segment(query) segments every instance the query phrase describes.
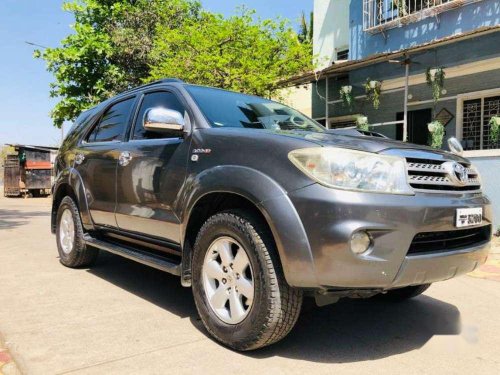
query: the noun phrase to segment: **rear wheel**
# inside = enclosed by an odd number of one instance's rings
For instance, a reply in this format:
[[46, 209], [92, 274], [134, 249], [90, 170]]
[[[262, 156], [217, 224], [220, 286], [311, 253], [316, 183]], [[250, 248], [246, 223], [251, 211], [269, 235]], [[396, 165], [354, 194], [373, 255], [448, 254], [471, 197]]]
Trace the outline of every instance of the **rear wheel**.
[[95, 262], [98, 254], [98, 250], [93, 248], [87, 247], [83, 239], [84, 234], [78, 209], [75, 203], [71, 197], [67, 196], [62, 199], [57, 214], [57, 224], [56, 231], [57, 245], [61, 263], [66, 266], [72, 268], [88, 266]]
[[424, 292], [429, 288], [431, 284], [423, 284], [421, 285], [411, 286], [390, 290], [385, 294], [377, 295], [382, 299], [390, 301], [397, 302], [403, 301], [408, 299], [416, 297]]
[[299, 315], [302, 302], [302, 291], [289, 287], [285, 280], [274, 247], [274, 242], [267, 229], [258, 218], [243, 212], [236, 211], [219, 213], [209, 218], [200, 230], [195, 243], [193, 261], [193, 292], [196, 305], [201, 318], [208, 331], [215, 339], [228, 346], [238, 350], [252, 350], [275, 343], [287, 335], [294, 326]]

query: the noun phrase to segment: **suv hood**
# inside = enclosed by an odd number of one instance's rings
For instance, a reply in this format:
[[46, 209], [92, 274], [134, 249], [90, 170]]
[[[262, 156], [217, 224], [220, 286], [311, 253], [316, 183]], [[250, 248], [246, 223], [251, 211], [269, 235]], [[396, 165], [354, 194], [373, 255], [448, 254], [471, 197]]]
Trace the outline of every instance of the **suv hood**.
[[468, 163], [468, 161], [462, 157], [446, 151], [434, 149], [430, 147], [392, 140], [387, 138], [358, 135], [360, 136], [335, 134], [331, 132], [320, 133], [312, 132], [289, 131], [285, 132], [277, 131], [278, 134], [303, 139], [324, 147], [337, 147], [346, 148], [369, 152], [400, 156], [405, 157], [438, 160], [454, 160], [459, 162]]

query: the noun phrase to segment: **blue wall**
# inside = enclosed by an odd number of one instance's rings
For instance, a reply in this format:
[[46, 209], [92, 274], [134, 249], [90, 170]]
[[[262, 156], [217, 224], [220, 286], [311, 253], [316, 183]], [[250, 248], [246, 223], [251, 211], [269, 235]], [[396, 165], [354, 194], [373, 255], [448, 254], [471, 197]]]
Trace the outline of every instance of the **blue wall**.
[[361, 59], [373, 54], [400, 50], [445, 37], [474, 30], [480, 27], [498, 25], [500, 21], [500, 0], [485, 0], [439, 14], [440, 23], [438, 23], [435, 17], [430, 17], [418, 22], [410, 23], [404, 26], [391, 29], [386, 31], [386, 38], [381, 34], [371, 34], [363, 31], [363, 0], [351, 0], [350, 9], [351, 24], [350, 29], [350, 60]]

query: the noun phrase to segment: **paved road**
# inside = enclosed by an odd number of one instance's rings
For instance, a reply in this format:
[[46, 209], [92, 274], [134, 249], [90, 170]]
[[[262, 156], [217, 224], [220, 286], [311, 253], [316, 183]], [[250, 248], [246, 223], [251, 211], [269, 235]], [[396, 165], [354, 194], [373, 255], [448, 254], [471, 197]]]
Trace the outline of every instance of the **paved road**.
[[218, 345], [208, 338], [197, 316], [190, 290], [182, 288], [177, 278], [112, 255], [103, 254], [93, 269], [71, 270], [59, 265], [54, 239], [49, 230], [49, 199], [0, 199], [0, 331], [7, 346], [22, 372], [30, 374], [111, 374], [134, 373], [140, 374], [191, 373], [222, 374], [281, 373], [402, 374], [454, 374], [461, 373], [500, 374], [500, 284], [495, 281], [466, 276], [434, 285], [425, 295], [407, 303], [391, 305], [375, 301], [346, 300], [334, 305], [303, 313], [296, 328], [287, 339], [272, 347], [248, 354], [235, 353]]

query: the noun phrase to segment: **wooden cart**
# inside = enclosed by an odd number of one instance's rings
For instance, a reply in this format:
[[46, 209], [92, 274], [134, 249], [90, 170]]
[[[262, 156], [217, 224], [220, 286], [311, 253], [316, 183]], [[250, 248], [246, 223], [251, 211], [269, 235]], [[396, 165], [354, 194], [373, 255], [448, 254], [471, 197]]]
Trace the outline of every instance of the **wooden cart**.
[[15, 148], [16, 154], [7, 155], [4, 162], [4, 196], [18, 196], [22, 195], [26, 196], [49, 195], [51, 191], [51, 187], [53, 178], [52, 174], [53, 160], [57, 149], [35, 146], [11, 145]]

